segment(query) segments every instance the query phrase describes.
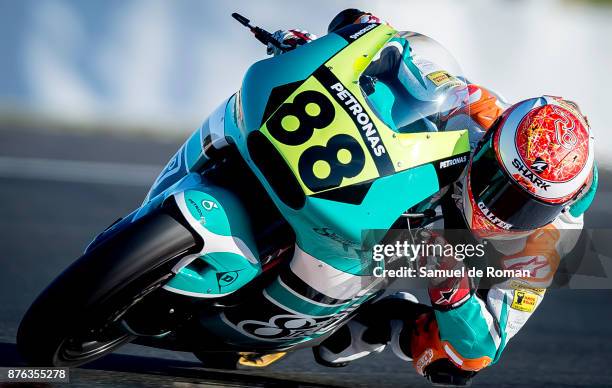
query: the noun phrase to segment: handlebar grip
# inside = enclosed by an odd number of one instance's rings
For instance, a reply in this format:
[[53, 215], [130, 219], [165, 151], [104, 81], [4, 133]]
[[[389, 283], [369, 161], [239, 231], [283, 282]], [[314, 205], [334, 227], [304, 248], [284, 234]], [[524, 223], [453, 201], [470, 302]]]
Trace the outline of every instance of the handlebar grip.
[[237, 13], [232, 13], [231, 16], [240, 23], [245, 26], [249, 28], [252, 33], [254, 34], [255, 38], [265, 45], [271, 44], [273, 45], [282, 51], [285, 52], [285, 51], [282, 47], [281, 43], [274, 38], [271, 33], [259, 27], [255, 27], [250, 25], [250, 20], [243, 16]]
[[243, 16], [237, 13], [232, 13], [231, 16], [244, 26], [251, 27], [250, 24], [250, 20]]
[[261, 42], [266, 45], [271, 44], [280, 49], [284, 51], [279, 42], [273, 37], [271, 33], [258, 27], [256, 27], [252, 30], [257, 40], [258, 39]]

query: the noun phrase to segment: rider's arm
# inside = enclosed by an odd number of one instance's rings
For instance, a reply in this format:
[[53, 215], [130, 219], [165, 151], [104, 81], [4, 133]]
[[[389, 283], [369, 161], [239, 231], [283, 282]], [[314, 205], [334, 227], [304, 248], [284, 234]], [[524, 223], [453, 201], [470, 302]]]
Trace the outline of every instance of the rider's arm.
[[[413, 340], [413, 344], [421, 344], [413, 352], [417, 369], [432, 363], [435, 358], [446, 359], [459, 370], [477, 370], [497, 361], [509, 340], [520, 330], [542, 302], [546, 289], [551, 283], [562, 258], [572, 251], [578, 240], [583, 227], [583, 214], [591, 204], [597, 189], [598, 173], [595, 165], [591, 180], [580, 196], [550, 225], [536, 231], [526, 238], [512, 241], [491, 241], [492, 245], [505, 256], [500, 260], [502, 269], [529, 270], [531, 276], [527, 278], [515, 278], [496, 284], [488, 290], [482, 290], [470, 296], [466, 302], [452, 309], [436, 309], [435, 319], [431, 319], [429, 334], [422, 335]], [[501, 113], [503, 107], [498, 103], [499, 99], [494, 93], [475, 85], [470, 85], [470, 116], [485, 132]], [[429, 348], [438, 349], [429, 354], [422, 353]]]
[[[415, 367], [420, 374], [436, 374], [436, 368], [443, 368], [444, 373], [449, 373], [449, 368], [454, 368], [458, 373], [475, 372], [498, 361], [509, 340], [520, 330], [542, 302], [546, 289], [551, 283], [560, 261], [576, 244], [583, 225], [583, 216], [573, 217], [569, 211], [563, 213], [551, 224], [537, 230], [522, 241], [514, 241], [516, 254], [505, 254], [501, 261], [501, 269], [530, 270], [530, 276], [526, 278], [513, 278], [494, 285], [488, 290], [481, 290], [473, 294], [464, 302], [458, 306], [437, 306], [432, 298], [432, 304], [435, 309], [435, 314], [419, 324], [411, 341]], [[499, 249], [507, 250], [510, 248], [507, 243]]]

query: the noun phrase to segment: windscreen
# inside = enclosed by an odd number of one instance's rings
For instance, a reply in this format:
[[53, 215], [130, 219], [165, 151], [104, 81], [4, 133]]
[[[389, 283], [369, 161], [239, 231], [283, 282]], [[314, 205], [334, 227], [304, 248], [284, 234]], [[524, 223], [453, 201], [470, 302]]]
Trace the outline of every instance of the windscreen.
[[459, 113], [467, 113], [468, 89], [460, 68], [453, 56], [441, 45], [429, 37], [413, 32], [399, 32], [378, 52], [360, 78], [360, 85], [368, 103], [378, 116], [393, 130], [402, 133], [442, 131], [450, 118]]

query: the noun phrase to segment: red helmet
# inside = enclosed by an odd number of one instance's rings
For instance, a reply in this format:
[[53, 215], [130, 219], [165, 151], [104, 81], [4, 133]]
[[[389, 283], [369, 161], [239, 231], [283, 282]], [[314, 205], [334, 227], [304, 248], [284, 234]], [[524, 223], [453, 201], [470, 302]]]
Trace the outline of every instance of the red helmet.
[[471, 229], [482, 237], [492, 237], [512, 231], [530, 231], [551, 223], [571, 201], [577, 197], [591, 179], [594, 159], [593, 140], [588, 123], [576, 104], [557, 97], [545, 96], [519, 102], [505, 111], [497, 122], [483, 137], [474, 150], [464, 185], [463, 202], [466, 219]]

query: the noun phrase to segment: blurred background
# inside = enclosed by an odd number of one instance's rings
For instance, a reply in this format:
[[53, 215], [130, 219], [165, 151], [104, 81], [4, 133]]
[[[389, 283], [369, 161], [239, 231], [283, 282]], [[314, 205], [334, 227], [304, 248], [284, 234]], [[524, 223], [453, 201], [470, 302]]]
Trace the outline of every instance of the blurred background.
[[[183, 135], [196, 127], [218, 103], [238, 89], [243, 74], [250, 64], [265, 57], [265, 49], [229, 16], [237, 10], [269, 30], [298, 27], [323, 35], [329, 22], [340, 9], [355, 7], [372, 11], [399, 29], [417, 31], [435, 38], [453, 53], [470, 79], [494, 89], [512, 101], [543, 94], [560, 95], [577, 101], [588, 115], [597, 134], [605, 134], [608, 97], [612, 82], [606, 71], [612, 67], [612, 7], [606, 6], [610, 1], [526, 0], [346, 1], [312, 0], [305, 1], [121, 0], [0, 0], [0, 120], [30, 120], [43, 118], [50, 124], [129, 130], [135, 128], [154, 130], [164, 135]], [[607, 158], [606, 152], [600, 152], [600, 158]]]
[[[247, 1], [175, 0], [0, 0], [0, 366], [21, 365], [13, 343], [17, 326], [30, 301], [63, 269], [78, 256], [93, 236], [117, 218], [138, 206], [156, 174], [183, 141], [221, 101], [236, 91], [249, 64], [265, 58], [265, 48], [229, 15], [238, 11], [265, 29], [302, 28], [322, 36], [331, 18], [344, 8], [355, 7], [373, 12], [399, 29], [419, 31], [439, 41], [454, 54], [469, 79], [498, 91], [512, 102], [542, 94], [559, 95], [577, 101], [589, 118], [596, 137], [597, 159], [602, 169], [600, 192], [585, 221], [598, 235], [599, 252], [609, 252], [612, 217], [611, 175], [608, 171], [612, 138], [607, 132], [612, 76], [612, 1], [548, 0], [372, 0], [368, 1], [290, 0]], [[550, 290], [545, 303], [508, 348], [500, 364], [480, 374], [475, 386], [566, 386], [585, 385], [612, 386], [612, 334], [610, 330], [612, 295], [610, 290]], [[130, 384], [167, 385], [178, 382], [236, 381], [241, 384], [295, 386], [303, 383], [357, 387], [425, 383], [410, 367], [386, 352], [338, 371], [316, 366], [309, 352], [300, 352], [264, 373], [218, 375], [196, 369], [193, 356], [132, 346], [76, 372], [73, 378], [84, 386]], [[609, 258], [603, 271], [612, 275]]]

